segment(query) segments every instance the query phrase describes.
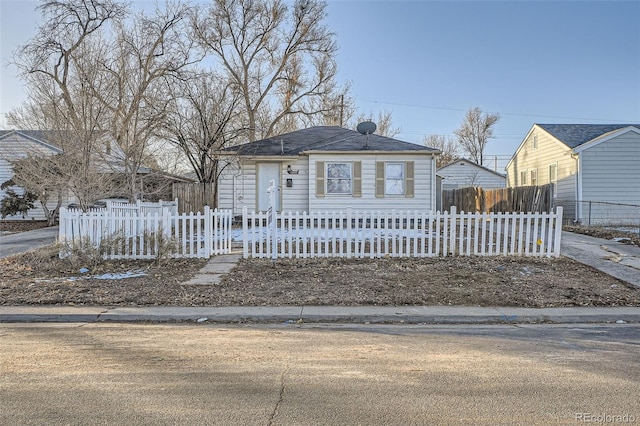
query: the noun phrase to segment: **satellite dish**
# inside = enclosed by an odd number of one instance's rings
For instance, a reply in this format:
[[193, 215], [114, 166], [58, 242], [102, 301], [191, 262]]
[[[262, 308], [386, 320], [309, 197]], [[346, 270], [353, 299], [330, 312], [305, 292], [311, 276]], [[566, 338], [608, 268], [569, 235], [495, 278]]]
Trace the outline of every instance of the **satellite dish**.
[[366, 122], [362, 122], [357, 125], [357, 131], [361, 134], [365, 135], [372, 134], [374, 133], [377, 127], [376, 124], [370, 121], [364, 121]]

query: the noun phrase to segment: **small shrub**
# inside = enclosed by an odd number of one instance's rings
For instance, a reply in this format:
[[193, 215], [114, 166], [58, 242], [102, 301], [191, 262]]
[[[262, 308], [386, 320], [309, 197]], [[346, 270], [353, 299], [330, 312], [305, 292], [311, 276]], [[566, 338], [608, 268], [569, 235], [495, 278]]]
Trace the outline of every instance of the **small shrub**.
[[154, 256], [154, 264], [159, 265], [168, 260], [178, 251], [178, 245], [175, 238], [169, 237], [164, 233], [162, 225], [160, 226], [157, 231], [153, 232], [145, 231], [143, 235], [144, 240], [151, 247], [151, 252]]
[[126, 240], [123, 234], [119, 232], [103, 237], [97, 245], [91, 240], [89, 236], [83, 236], [78, 240], [66, 241], [62, 243], [59, 257], [67, 259], [74, 268], [83, 267], [90, 269], [94, 269], [103, 262], [107, 255], [116, 252], [117, 248], [125, 244]]

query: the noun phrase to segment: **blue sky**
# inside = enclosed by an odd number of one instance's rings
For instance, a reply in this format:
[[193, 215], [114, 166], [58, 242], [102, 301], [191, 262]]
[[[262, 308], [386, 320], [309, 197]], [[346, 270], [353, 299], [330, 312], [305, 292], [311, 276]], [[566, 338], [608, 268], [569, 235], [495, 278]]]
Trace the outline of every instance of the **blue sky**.
[[[395, 127], [401, 128], [399, 139], [419, 143], [426, 134], [451, 134], [460, 124], [467, 110], [475, 105], [486, 111], [501, 113], [501, 119], [495, 128], [496, 137], [487, 146], [487, 155], [500, 155], [501, 163], [513, 153], [533, 123], [640, 123], [640, 1], [469, 1], [349, 1], [329, 0], [327, 24], [336, 35], [338, 46], [339, 80], [351, 82], [358, 110], [375, 117], [380, 110], [391, 111]], [[4, 66], [11, 52], [33, 34], [39, 17], [34, 11], [35, 2], [0, 0], [0, 26], [2, 65], [0, 80], [0, 118], [24, 99], [20, 82], [15, 79], [15, 70]]]

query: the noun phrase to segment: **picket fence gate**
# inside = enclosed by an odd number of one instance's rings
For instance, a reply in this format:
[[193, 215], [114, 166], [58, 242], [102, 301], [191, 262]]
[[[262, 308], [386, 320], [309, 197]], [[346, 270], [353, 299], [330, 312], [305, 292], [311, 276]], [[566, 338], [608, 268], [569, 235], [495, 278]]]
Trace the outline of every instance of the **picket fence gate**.
[[139, 211], [128, 211], [117, 207], [111, 211], [94, 211], [85, 213], [61, 208], [60, 213], [59, 240], [61, 244], [61, 257], [67, 256], [70, 247], [87, 244], [99, 249], [105, 259], [154, 259], [162, 255], [173, 257], [208, 258], [212, 255], [225, 254], [231, 252], [231, 234], [232, 214], [230, 210], [215, 210], [205, 207], [203, 213], [177, 214], [166, 208], [145, 215]]
[[403, 257], [429, 257], [455, 255], [503, 256], [535, 256], [558, 257], [560, 253], [562, 207], [558, 207], [555, 213], [458, 213], [453, 205], [449, 212], [394, 211], [390, 213], [352, 210], [333, 212], [250, 212], [243, 208], [243, 257], [263, 258], [354, 257], [358, 258]]

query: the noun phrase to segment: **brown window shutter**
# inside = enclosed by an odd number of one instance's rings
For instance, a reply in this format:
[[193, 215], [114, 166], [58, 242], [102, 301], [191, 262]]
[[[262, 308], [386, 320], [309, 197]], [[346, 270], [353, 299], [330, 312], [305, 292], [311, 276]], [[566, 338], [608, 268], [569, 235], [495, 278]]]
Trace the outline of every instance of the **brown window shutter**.
[[414, 198], [414, 161], [407, 161], [405, 164], [405, 197], [410, 198]]
[[362, 197], [362, 161], [354, 161], [353, 164], [353, 197]]
[[325, 197], [325, 167], [323, 161], [316, 161], [316, 197]]
[[376, 162], [376, 190], [375, 195], [378, 199], [384, 197], [385, 191], [385, 162]]

